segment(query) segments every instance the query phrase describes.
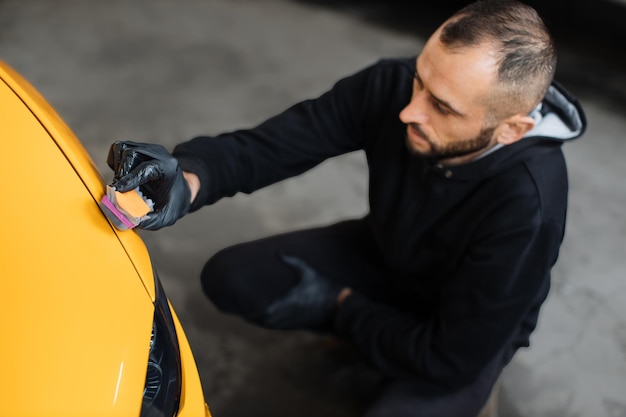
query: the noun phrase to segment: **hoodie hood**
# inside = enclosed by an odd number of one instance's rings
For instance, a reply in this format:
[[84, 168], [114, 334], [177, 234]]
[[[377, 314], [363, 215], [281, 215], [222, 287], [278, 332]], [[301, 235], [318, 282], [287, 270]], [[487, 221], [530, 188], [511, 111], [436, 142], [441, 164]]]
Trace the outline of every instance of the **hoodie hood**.
[[535, 120], [535, 127], [526, 134], [524, 138], [538, 137], [560, 141], [566, 141], [580, 137], [583, 133], [586, 127], [586, 122], [584, 113], [577, 100], [568, 94], [566, 90], [557, 83], [553, 83], [549, 88], [543, 100], [530, 114]]

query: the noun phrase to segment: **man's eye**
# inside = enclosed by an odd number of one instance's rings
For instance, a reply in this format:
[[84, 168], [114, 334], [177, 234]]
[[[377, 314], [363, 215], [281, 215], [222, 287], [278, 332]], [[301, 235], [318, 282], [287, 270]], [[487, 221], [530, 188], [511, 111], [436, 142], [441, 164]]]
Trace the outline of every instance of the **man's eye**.
[[447, 115], [451, 113], [450, 112], [436, 100], [433, 100], [433, 105], [437, 112], [438, 112], [443, 115]]

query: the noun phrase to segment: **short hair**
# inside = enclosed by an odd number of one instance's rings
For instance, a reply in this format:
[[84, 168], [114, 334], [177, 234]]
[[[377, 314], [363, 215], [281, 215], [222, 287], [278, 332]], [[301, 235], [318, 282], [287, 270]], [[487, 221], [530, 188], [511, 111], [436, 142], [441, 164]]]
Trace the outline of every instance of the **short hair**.
[[494, 117], [503, 117], [521, 112], [529, 112], [542, 100], [554, 77], [557, 58], [554, 41], [542, 19], [532, 7], [514, 0], [484, 0], [469, 4], [453, 15], [443, 27], [439, 39], [445, 47], [452, 50], [487, 44], [492, 45], [497, 61], [497, 69], [496, 90], [494, 96], [487, 99]]

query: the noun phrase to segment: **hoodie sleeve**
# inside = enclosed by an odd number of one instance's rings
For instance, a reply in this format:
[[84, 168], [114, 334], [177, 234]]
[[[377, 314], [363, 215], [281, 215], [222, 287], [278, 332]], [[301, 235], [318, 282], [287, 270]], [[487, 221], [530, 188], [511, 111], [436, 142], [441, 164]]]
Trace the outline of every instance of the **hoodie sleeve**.
[[301, 102], [252, 129], [240, 130], [213, 137], [198, 137], [176, 146], [173, 153], [184, 170], [193, 172], [200, 177], [201, 189], [191, 210], [196, 210], [204, 205], [213, 203], [225, 196], [231, 196], [238, 192], [249, 193], [281, 180], [301, 174], [328, 158], [363, 148], [364, 128], [371, 105], [367, 98], [371, 91], [371, 80], [377, 66], [373, 65], [351, 76], [341, 80], [329, 91], [318, 98]]

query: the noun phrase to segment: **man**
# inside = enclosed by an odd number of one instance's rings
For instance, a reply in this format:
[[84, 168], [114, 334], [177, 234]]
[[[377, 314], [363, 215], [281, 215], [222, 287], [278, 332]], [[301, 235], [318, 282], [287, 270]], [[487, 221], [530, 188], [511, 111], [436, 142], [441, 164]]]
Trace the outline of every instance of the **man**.
[[252, 322], [274, 329], [310, 329], [334, 334], [351, 342], [366, 360], [390, 379], [380, 398], [369, 409], [366, 416], [475, 416], [486, 400], [497, 377], [519, 347], [527, 346], [550, 285], [550, 274], [563, 239], [567, 199], [567, 175], [561, 144], [582, 134], [586, 123], [580, 106], [552, 80], [557, 59], [551, 36], [533, 9], [516, 1], [484, 1], [470, 4], [446, 21], [430, 38], [417, 58], [383, 60], [338, 82], [329, 92], [314, 100], [301, 102], [254, 128], [211, 137], [199, 137], [177, 146], [172, 155], [157, 145], [117, 142], [112, 147], [107, 161], [115, 172], [113, 184], [121, 192], [140, 186], [155, 202], [156, 209], [139, 226], [154, 231], [201, 207], [238, 192], [249, 193], [280, 180], [302, 173], [330, 157], [362, 149], [366, 154], [370, 177], [369, 193], [370, 211], [364, 218], [258, 240], [222, 250], [206, 263], [201, 279], [206, 294], [222, 311], [242, 316]]

